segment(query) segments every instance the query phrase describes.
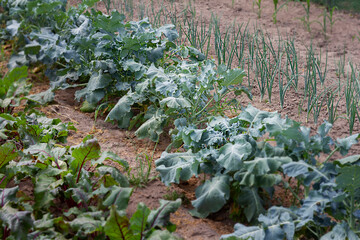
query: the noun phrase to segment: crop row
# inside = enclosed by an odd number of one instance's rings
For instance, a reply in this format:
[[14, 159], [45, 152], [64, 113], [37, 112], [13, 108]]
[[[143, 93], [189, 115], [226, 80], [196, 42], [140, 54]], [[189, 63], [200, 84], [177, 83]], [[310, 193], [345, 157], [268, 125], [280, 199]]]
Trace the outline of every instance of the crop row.
[[[11, 114], [23, 99], [29, 108], [35, 104], [44, 104], [53, 98], [55, 90], [83, 86], [75, 95], [76, 100], [84, 100], [82, 110], [94, 110], [106, 105], [111, 109], [106, 118], [115, 122], [121, 127], [136, 127], [139, 138], [148, 137], [157, 143], [165, 125], [174, 124], [172, 143], [155, 163], [161, 179], [167, 185], [189, 180], [192, 176], [204, 178], [202, 184], [196, 189], [191, 214], [203, 218], [220, 210], [226, 205], [231, 205], [230, 214], [243, 223], [248, 222], [254, 226], [236, 224], [234, 234], [221, 236], [225, 239], [290, 239], [301, 236], [325, 239], [340, 238], [358, 239], [359, 229], [359, 167], [360, 155], [355, 155], [330, 162], [335, 153], [345, 156], [358, 139], [359, 134], [335, 140], [327, 136], [333, 124], [324, 122], [315, 134], [298, 123], [280, 115], [259, 110], [250, 105], [234, 118], [224, 117], [224, 111], [238, 108], [236, 101], [228, 100], [229, 93], [251, 95], [242, 84], [245, 75], [243, 70], [232, 68], [227, 59], [235, 55], [239, 59], [245, 55], [236, 47], [227, 48], [215, 19], [216, 45], [219, 50], [218, 65], [196, 48], [174, 44], [178, 35], [172, 24], [153, 29], [147, 20], [125, 22], [125, 16], [115, 11], [108, 16], [91, 8], [95, 2], [87, 1], [66, 11], [64, 2], [35, 0], [21, 2], [8, 0], [1, 3], [4, 11], [1, 16], [6, 25], [1, 34], [2, 39], [12, 42], [14, 53], [9, 62], [10, 71], [2, 80], [5, 87], [0, 96], [2, 102], [0, 115], [2, 159], [1, 167], [3, 206], [0, 215], [3, 236], [12, 235], [15, 239], [57, 237], [63, 231], [66, 237], [125, 239], [127, 234], [135, 239], [164, 238], [169, 239], [174, 228], [168, 221], [170, 213], [176, 211], [181, 202], [162, 202], [159, 209], [151, 211], [143, 205], [139, 205], [138, 210], [129, 220], [124, 212], [131, 193], [127, 180], [118, 169], [105, 165], [105, 160], [115, 162], [126, 170], [128, 164], [112, 153], [101, 153], [99, 143], [89, 135], [79, 146], [66, 147], [62, 145], [73, 126], [43, 117], [31, 112]], [[290, 87], [298, 90], [299, 73], [294, 42], [280, 43], [276, 49], [263, 33], [259, 32], [240, 39], [250, 39], [254, 46], [249, 48], [248, 69], [254, 69], [254, 80], [271, 101], [273, 84], [277, 75], [286, 76], [280, 84], [283, 96]], [[308, 99], [308, 113], [317, 107], [313, 102], [319, 99], [317, 84], [324, 85], [326, 77], [326, 67], [310, 48], [308, 52], [304, 99]], [[25, 80], [27, 68], [19, 65], [34, 65], [44, 64], [51, 88], [43, 93], [27, 97], [28, 86]], [[358, 117], [356, 99], [358, 79], [354, 66], [345, 86], [353, 118]], [[272, 206], [276, 186], [281, 187], [293, 198], [291, 207]], [[13, 180], [17, 183], [30, 178], [34, 187], [32, 199], [18, 187], [8, 188], [7, 184]], [[56, 205], [57, 201], [66, 204], [63, 210]], [[187, 151], [169, 152], [180, 147]], [[165, 226], [169, 231], [158, 231]]]
[[[93, 111], [99, 106], [111, 108], [106, 120], [115, 122], [122, 128], [137, 126], [138, 137], [147, 137], [156, 142], [168, 120], [185, 116], [189, 122], [202, 122], [211, 111], [221, 112], [220, 105], [229, 93], [233, 92], [238, 95], [245, 92], [250, 96], [246, 89], [240, 85], [243, 80], [244, 71], [237, 69], [228, 69], [222, 65], [216, 66], [211, 60], [206, 60], [201, 52], [192, 47], [176, 46], [173, 41], [177, 38], [177, 33], [172, 24], [153, 29], [147, 20], [124, 22], [125, 17], [114, 10], [109, 17], [93, 10], [83, 13], [88, 6], [84, 4], [79, 7], [65, 11], [63, 2], [54, 1], [46, 2], [38, 1], [15, 8], [10, 0], [4, 7], [9, 15], [3, 14], [7, 26], [3, 31], [3, 39], [14, 39], [13, 47], [17, 51], [11, 58], [8, 65], [10, 69], [23, 64], [46, 64], [46, 74], [50, 80], [51, 89], [44, 94], [50, 94], [57, 89], [65, 89], [71, 87], [86, 86], [82, 89], [75, 92], [75, 100], [84, 100], [82, 111]], [[114, 96], [122, 98], [114, 105], [112, 101]]]
[[[28, 100], [24, 112], [17, 110], [13, 113], [1, 113], [0, 118], [0, 193], [1, 197], [0, 224], [0, 235], [2, 239], [89, 239], [130, 239], [157, 239], [161, 238], [172, 239], [179, 239], [170, 232], [176, 230], [169, 221], [169, 215], [177, 210], [181, 204], [181, 200], [173, 201], [160, 200], [160, 208], [152, 210], [140, 202], [135, 213], [130, 217], [125, 213], [133, 190], [129, 185], [127, 177], [123, 175], [120, 169], [126, 171], [129, 167], [127, 162], [112, 152], [101, 152], [100, 145], [93, 136], [86, 136], [80, 144], [75, 146], [64, 146], [70, 131], [77, 131], [71, 123], [62, 123], [60, 119], [49, 119], [32, 108], [33, 100]], [[1, 89], [7, 96], [0, 95], [0, 99], [5, 100], [15, 92], [23, 98], [27, 96], [26, 92], [19, 92], [26, 82], [27, 67], [16, 68], [0, 79]], [[10, 104], [4, 108], [0, 108], [5, 112], [9, 112], [9, 106], [14, 109], [16, 102], [12, 99]], [[113, 163], [116, 167], [109, 166], [109, 162]], [[28, 90], [32, 86], [27, 85]]]
[[[326, 116], [328, 121], [333, 124], [337, 120], [341, 118], [347, 120], [350, 132], [352, 132], [355, 122], [360, 122], [359, 107], [360, 93], [359, 89], [360, 73], [357, 65], [350, 59], [346, 59], [345, 52], [336, 62], [336, 75], [330, 75], [328, 54], [326, 50], [316, 50], [312, 43], [306, 46], [306, 53], [299, 52], [295, 43], [295, 38], [290, 36], [285, 39], [280, 35], [272, 36], [257, 28], [252, 29], [248, 24], [233, 24], [229, 26], [223, 26], [219, 17], [213, 14], [210, 19], [200, 15], [191, 1], [182, 9], [177, 9], [173, 1], [167, 4], [161, 1], [153, 1], [148, 5], [141, 1], [125, 0], [127, 1], [114, 1], [106, 3], [107, 8], [114, 6], [130, 18], [135, 18], [147, 16], [152, 24], [156, 26], [171, 22], [178, 30], [180, 37], [176, 40], [178, 44], [187, 44], [200, 50], [206, 57], [210, 57], [209, 53], [214, 53], [217, 64], [223, 64], [230, 68], [236, 66], [246, 71], [248, 78], [248, 88], [256, 87], [260, 94], [260, 100], [270, 102], [275, 98], [282, 108], [286, 105], [285, 96], [290, 91], [296, 92], [302, 100], [298, 103], [299, 114], [305, 111], [308, 121], [312, 120], [317, 124], [319, 116]], [[338, 19], [333, 18], [335, 8], [328, 10], [324, 9], [323, 20], [310, 22], [310, 0], [302, 4], [306, 14], [302, 19], [306, 28], [315, 23], [322, 23], [326, 36], [326, 25], [333, 26]], [[279, 6], [275, 5], [276, 13], [290, 2], [285, 1]], [[136, 6], [143, 6], [136, 15]], [[275, 90], [280, 94], [273, 94]]]

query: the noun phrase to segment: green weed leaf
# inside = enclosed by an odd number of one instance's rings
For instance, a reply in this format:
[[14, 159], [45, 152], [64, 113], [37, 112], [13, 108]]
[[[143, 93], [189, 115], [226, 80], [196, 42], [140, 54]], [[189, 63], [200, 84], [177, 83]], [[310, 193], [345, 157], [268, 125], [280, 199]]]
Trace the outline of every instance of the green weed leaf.
[[163, 108], [165, 105], [169, 108], [178, 109], [178, 110], [186, 108], [191, 108], [191, 104], [187, 99], [180, 97], [177, 98], [173, 97], [168, 97], [160, 101], [160, 104]]

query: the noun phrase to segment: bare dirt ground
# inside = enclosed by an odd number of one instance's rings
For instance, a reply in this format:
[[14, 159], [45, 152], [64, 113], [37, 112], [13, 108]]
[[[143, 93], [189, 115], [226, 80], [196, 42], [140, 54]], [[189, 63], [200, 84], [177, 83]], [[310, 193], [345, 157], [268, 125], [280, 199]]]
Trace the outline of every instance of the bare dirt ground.
[[[312, 41], [315, 46], [328, 51], [329, 55], [328, 79], [336, 78], [335, 73], [336, 62], [345, 51], [347, 59], [351, 59], [355, 63], [360, 63], [360, 42], [354, 36], [360, 29], [360, 17], [337, 11], [333, 17], [338, 19], [333, 28], [333, 32], [329, 34], [329, 38], [325, 39], [318, 24], [313, 24], [311, 33], [307, 32], [298, 18], [304, 16], [304, 10], [300, 4], [291, 2], [278, 13], [278, 21], [276, 25], [272, 22], [273, 6], [272, 1], [263, 1], [262, 17], [258, 19], [251, 0], [235, 0], [233, 7], [231, 0], [195, 0], [194, 6], [198, 14], [209, 21], [212, 13], [217, 14], [221, 19], [221, 26], [226, 27], [235, 22], [240, 24], [249, 22], [249, 26], [257, 26], [265, 31], [274, 39], [278, 38], [278, 33], [285, 38], [289, 36], [294, 36], [297, 49], [299, 53], [299, 69], [303, 70], [305, 64], [306, 46]], [[137, 168], [139, 163], [135, 158], [142, 153], [151, 154], [155, 144], [147, 140], [140, 140], [136, 138], [133, 131], [122, 130], [100, 118], [94, 126], [94, 113], [84, 113], [79, 110], [80, 104], [74, 101], [74, 90], [56, 92], [55, 104], [40, 109], [50, 117], [54, 117], [73, 122], [78, 131], [70, 136], [68, 144], [77, 144], [88, 134], [94, 134], [101, 144], [102, 150], [110, 150], [127, 160], [132, 168]], [[190, 216], [187, 210], [192, 205], [187, 202], [176, 213], [172, 215], [171, 219], [177, 226], [176, 232], [185, 239], [218, 239], [222, 235], [233, 231], [234, 222], [229, 219], [228, 208], [219, 213], [211, 216], [207, 219], [196, 219]], [[134, 212], [138, 203], [143, 202], [153, 208], [157, 207], [159, 200], [175, 192], [186, 200], [193, 200], [195, 187], [200, 182], [192, 178], [188, 183], [184, 183], [179, 186], [166, 187], [156, 178], [144, 188], [135, 189], [130, 201], [129, 214]], [[302, 97], [302, 93], [293, 91], [287, 93], [284, 109], [281, 109], [277, 96], [278, 92], [274, 85], [274, 97], [272, 103], [260, 102], [259, 91], [255, 85], [252, 91], [255, 99], [250, 103], [260, 109], [270, 111], [277, 111], [310, 127], [315, 131], [316, 127], [313, 121], [306, 122], [306, 112], [298, 113], [298, 105]], [[331, 133], [332, 137], [344, 137], [349, 135], [347, 120], [340, 119], [335, 123]], [[171, 140], [169, 136], [164, 135], [161, 139], [160, 144], [155, 152], [154, 159], [159, 157]], [[316, 20], [323, 11], [322, 7], [312, 4], [311, 9], [311, 20]], [[35, 92], [48, 89], [45, 83], [37, 82], [34, 78]], [[188, 1], [176, 0], [177, 9], [183, 9]], [[319, 118], [319, 122], [327, 118], [326, 110], [323, 110]], [[360, 148], [358, 144], [351, 153], [360, 153]], [[354, 128], [354, 132], [360, 132], [360, 126], [358, 122]], [[241, 99], [243, 105], [247, 105], [248, 99]], [[153, 169], [152, 176], [157, 174]], [[342, 110], [345, 105], [341, 102]], [[145, 4], [151, 4], [148, 0]], [[300, 82], [300, 87], [304, 84]]]

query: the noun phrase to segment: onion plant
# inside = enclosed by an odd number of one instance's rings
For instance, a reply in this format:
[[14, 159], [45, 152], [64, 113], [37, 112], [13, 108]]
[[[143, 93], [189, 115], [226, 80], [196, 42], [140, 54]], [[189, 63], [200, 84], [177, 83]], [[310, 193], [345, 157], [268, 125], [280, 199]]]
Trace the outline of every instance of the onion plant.
[[360, 75], [358, 71], [351, 61], [349, 64], [350, 69], [347, 74], [347, 79], [345, 89], [345, 94], [346, 110], [347, 118], [349, 125], [349, 129], [350, 133], [352, 133], [354, 126], [356, 118], [360, 120], [359, 111], [358, 113], [359, 101], [359, 87], [358, 89], [359, 83]]
[[342, 117], [341, 115], [338, 115], [338, 109], [340, 101], [342, 98], [344, 94], [343, 92], [340, 96], [338, 93], [342, 90], [337, 89], [333, 87], [330, 87], [326, 89], [326, 103], [328, 115], [328, 122], [332, 124], [334, 124], [336, 120]]
[[287, 82], [291, 82], [291, 83], [293, 87], [296, 92], [298, 91], [298, 81], [299, 77], [298, 68], [298, 60], [297, 51], [295, 47], [294, 40], [295, 39], [288, 39], [286, 43], [285, 44], [286, 62], [285, 66], [285, 72], [284, 72], [287, 79]]

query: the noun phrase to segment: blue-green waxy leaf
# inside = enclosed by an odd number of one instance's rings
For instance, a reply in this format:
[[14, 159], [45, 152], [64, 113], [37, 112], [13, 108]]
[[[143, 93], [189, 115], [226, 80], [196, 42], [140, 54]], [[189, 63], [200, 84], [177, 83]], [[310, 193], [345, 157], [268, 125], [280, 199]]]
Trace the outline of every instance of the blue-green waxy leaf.
[[192, 201], [192, 205], [196, 208], [196, 210], [200, 215], [205, 217], [209, 214], [219, 211], [226, 203], [230, 196], [230, 177], [226, 175], [221, 175], [223, 176], [218, 176], [214, 177], [198, 187], [195, 192], [196, 200]]
[[316, 191], [311, 191], [308, 196], [304, 201], [301, 207], [301, 208], [298, 209], [297, 214], [301, 217], [302, 221], [296, 226], [299, 227], [305, 224], [306, 224], [307, 221], [311, 221], [314, 217], [314, 213], [318, 213], [323, 211], [326, 206], [326, 204], [330, 202], [332, 200], [327, 196], [325, 196], [320, 193]]
[[7, 25], [6, 29], [10, 34], [13, 37], [17, 35], [18, 31], [19, 28], [21, 24], [17, 21], [15, 20], [11, 20], [7, 22]]
[[159, 139], [159, 137], [162, 132], [165, 125], [166, 124], [167, 116], [162, 114], [155, 114], [149, 119], [140, 126], [135, 133], [137, 137], [141, 139], [146, 138], [148, 138], [156, 143]]
[[320, 240], [341, 240], [345, 239], [350, 240], [358, 240], [360, 239], [350, 228], [346, 222], [341, 222], [343, 223], [338, 223], [332, 230], [320, 238]]
[[166, 48], [165, 46], [159, 46], [161, 47], [154, 48], [149, 50], [148, 53], [147, 58], [148, 56], [149, 61], [153, 62], [154, 63], [160, 59], [164, 57], [164, 52]]
[[304, 183], [307, 185], [310, 184], [313, 180], [317, 179], [322, 178], [326, 180], [330, 180], [328, 176], [320, 171], [316, 166], [313, 166], [301, 160], [301, 161], [296, 162], [292, 162], [282, 165], [283, 170], [285, 174], [291, 177], [296, 177], [301, 176], [307, 179]]
[[221, 236], [221, 239], [225, 239], [234, 240], [243, 239], [262, 240], [265, 238], [265, 232], [262, 228], [255, 226], [250, 226], [250, 227], [237, 223], [234, 227], [234, 233], [229, 234]]
[[187, 99], [180, 97], [177, 98], [173, 97], [168, 97], [160, 101], [160, 104], [163, 108], [165, 105], [169, 108], [171, 108], [181, 110], [185, 108], [191, 108], [191, 104]]
[[246, 75], [244, 70], [238, 69], [231, 69], [227, 71], [225, 75], [224, 73], [224, 79], [222, 83], [221, 83], [223, 86], [228, 87], [232, 85], [240, 85], [243, 81], [243, 77], [247, 76]]
[[176, 30], [174, 25], [170, 24], [168, 24], [160, 27], [156, 30], [157, 34], [157, 37], [161, 37], [162, 32], [166, 37], [168, 40], [172, 42], [177, 39], [179, 35], [178, 34]]
[[265, 119], [264, 120], [263, 122], [265, 123], [267, 132], [271, 133], [270, 134], [270, 136], [275, 136], [282, 133], [292, 126], [292, 121], [288, 119], [283, 119], [280, 117], [281, 116], [277, 114]]
[[249, 222], [256, 217], [265, 212], [265, 210], [263, 206], [263, 201], [259, 196], [257, 188], [251, 187], [253, 188], [245, 187], [243, 188], [242, 188], [238, 198], [237, 201], [243, 208], [244, 206], [244, 212], [246, 217]]
[[130, 71], [135, 73], [135, 79], [138, 80], [143, 76], [146, 71], [146, 69], [144, 65], [135, 61], [132, 59], [131, 59], [124, 62], [123, 65], [124, 70], [130, 70]]
[[272, 187], [280, 182], [281, 182], [281, 175], [277, 174], [268, 173], [260, 175], [257, 175], [249, 171], [242, 171], [240, 170], [239, 172], [235, 173], [234, 178], [237, 182], [238, 181], [241, 186], [254, 187]]
[[172, 81], [161, 81], [155, 80], [155, 86], [156, 86], [155, 90], [161, 94], [165, 96], [170, 96], [176, 93], [176, 91], [178, 91], [179, 86], [175, 83]]
[[261, 158], [257, 157], [253, 160], [244, 162], [244, 166], [247, 170], [247, 171], [252, 173], [256, 175], [263, 175], [267, 173], [272, 173], [276, 172], [281, 165], [292, 162], [291, 158], [289, 157], [269, 157]]
[[328, 134], [332, 127], [332, 124], [326, 121], [323, 124], [322, 123], [318, 129], [318, 133], [321, 137], [325, 137]]
[[1, 168], [6, 165], [6, 164], [12, 160], [15, 160], [18, 155], [18, 152], [15, 144], [11, 142], [6, 142], [6, 143], [0, 146], [0, 168]]
[[360, 180], [360, 166], [354, 165], [352, 166], [347, 166], [340, 169], [339, 170], [339, 174], [336, 178], [337, 187], [346, 191], [350, 192], [350, 194], [354, 194], [355, 190], [359, 188], [360, 188], [359, 184]]
[[179, 183], [181, 180], [185, 181], [190, 179], [194, 175], [198, 175], [198, 169], [199, 163], [196, 159], [196, 155], [190, 151], [183, 153], [168, 153], [166, 152], [162, 153], [161, 158], [155, 161], [156, 166], [156, 170], [160, 173], [161, 180], [168, 186], [172, 183]]
[[360, 155], [353, 155], [346, 157], [335, 161], [335, 162], [340, 164], [343, 165], [350, 164], [359, 163], [360, 157]]
[[239, 170], [242, 166], [244, 160], [246, 160], [248, 156], [252, 153], [252, 147], [250, 143], [246, 141], [242, 141], [234, 144], [230, 143], [225, 144], [220, 150], [219, 152], [219, 156], [217, 160], [218, 163], [226, 169], [226, 171], [235, 171]]
[[131, 107], [135, 102], [130, 96], [126, 95], [124, 96], [123, 96], [109, 113], [106, 118], [106, 121], [110, 120], [117, 121], [119, 127], [122, 128], [126, 128], [129, 126], [130, 120], [132, 116], [131, 109]]
[[202, 52], [195, 48], [191, 47], [187, 47], [190, 59], [193, 60], [199, 61], [203, 61], [207, 58], [206, 57]]
[[265, 231], [265, 236], [264, 240], [283, 239], [286, 237], [287, 240], [292, 240], [294, 236], [295, 232], [295, 224], [294, 220], [298, 217], [290, 210], [282, 207], [277, 207], [273, 206], [268, 210], [266, 215], [260, 215], [258, 219]]
[[111, 16], [101, 15], [97, 17], [99, 18], [92, 20], [94, 21], [93, 24], [96, 28], [101, 29], [110, 33], [113, 33], [119, 31], [123, 31], [124, 27], [124, 23], [125, 17], [124, 15], [116, 11], [112, 11], [111, 14]]
[[156, 230], [152, 232], [150, 236], [147, 237], [148, 240], [178, 240], [182, 239], [170, 233], [169, 231], [165, 230]]
[[85, 88], [80, 90], [75, 93], [75, 99], [79, 101], [80, 100], [85, 97], [87, 101], [91, 104], [95, 104], [99, 102], [105, 95], [106, 93], [105, 88], [107, 88], [111, 82], [113, 80], [112, 79], [111, 75], [106, 73], [102, 73], [102, 71], [98, 72], [100, 73], [96, 72], [92, 74], [86, 87]]
[[23, 66], [29, 63], [29, 62], [26, 58], [24, 51], [22, 51], [12, 55], [8, 63], [8, 66], [9, 70], [15, 69], [15, 68]]
[[357, 139], [359, 138], [359, 134], [355, 134], [348, 137], [341, 139], [338, 138], [336, 144], [339, 149], [339, 150], [342, 155], [346, 155], [351, 147], [358, 142]]
[[55, 96], [54, 90], [50, 88], [48, 90], [35, 94], [30, 95], [26, 97], [26, 99], [34, 102], [38, 104], [44, 105], [53, 101]]
[[176, 212], [181, 205], [181, 199], [177, 199], [176, 201], [169, 201], [161, 199], [160, 200], [160, 205], [158, 209], [152, 210], [148, 217], [147, 221], [148, 225], [150, 228], [161, 227], [165, 227], [169, 225], [170, 223], [170, 214]]
[[261, 136], [262, 132], [265, 127], [265, 124], [263, 123], [263, 119], [270, 118], [276, 115], [278, 113], [272, 113], [264, 111], [262, 111], [256, 108], [251, 105], [250, 104], [247, 108], [243, 109], [243, 110], [237, 118], [240, 120], [245, 122], [249, 124], [248, 131], [249, 134], [254, 137], [258, 137]]
[[112, 186], [110, 194], [104, 199], [103, 205], [108, 207], [112, 205], [114, 205], [116, 206], [118, 210], [123, 210], [127, 208], [129, 199], [132, 193], [132, 188], [124, 188], [116, 186]]
[[353, 215], [358, 219], [360, 219], [360, 209], [359, 209], [355, 211], [354, 210]]
[[77, 35], [84, 36], [89, 33], [88, 32], [90, 21], [88, 18], [83, 15], [81, 15], [79, 19], [83, 21], [81, 25], [79, 27], [71, 29], [71, 33], [76, 36]]

